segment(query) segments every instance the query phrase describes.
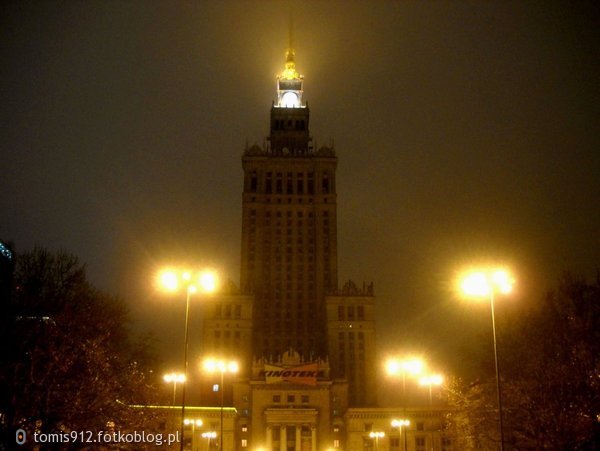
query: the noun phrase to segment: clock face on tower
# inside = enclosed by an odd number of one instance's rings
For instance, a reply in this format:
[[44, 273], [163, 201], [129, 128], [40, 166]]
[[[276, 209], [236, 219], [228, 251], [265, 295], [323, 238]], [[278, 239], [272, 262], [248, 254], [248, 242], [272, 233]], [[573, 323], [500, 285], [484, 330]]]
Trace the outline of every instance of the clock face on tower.
[[297, 107], [299, 103], [299, 98], [297, 93], [289, 91], [283, 93], [281, 97], [281, 106], [284, 107]]

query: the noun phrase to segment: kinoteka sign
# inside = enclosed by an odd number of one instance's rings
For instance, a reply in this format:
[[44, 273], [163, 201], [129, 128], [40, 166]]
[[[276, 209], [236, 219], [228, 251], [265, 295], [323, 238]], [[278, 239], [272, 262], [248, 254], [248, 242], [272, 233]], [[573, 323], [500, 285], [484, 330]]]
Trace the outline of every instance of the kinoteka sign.
[[324, 371], [319, 371], [317, 363], [306, 364], [292, 367], [282, 367], [265, 364], [264, 369], [260, 371], [259, 376], [264, 378], [267, 384], [275, 383], [288, 382], [309, 385], [316, 385], [318, 377], [324, 377]]

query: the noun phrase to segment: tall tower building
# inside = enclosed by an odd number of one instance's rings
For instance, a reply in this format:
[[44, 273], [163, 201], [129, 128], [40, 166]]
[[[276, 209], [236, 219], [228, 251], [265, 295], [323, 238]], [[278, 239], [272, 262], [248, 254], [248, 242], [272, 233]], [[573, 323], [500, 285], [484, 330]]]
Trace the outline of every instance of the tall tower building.
[[[203, 303], [203, 351], [238, 360], [241, 371], [229, 380], [203, 375], [202, 407], [196, 409], [206, 420], [205, 431], [214, 430], [221, 424], [219, 444], [224, 451], [263, 449], [267, 451], [301, 451], [374, 449], [378, 442], [368, 434], [375, 430], [389, 430], [391, 419], [401, 416], [414, 420], [414, 430], [391, 431], [382, 446], [397, 450], [403, 437], [411, 449], [449, 449], [439, 437], [443, 410], [376, 407], [378, 364], [376, 354], [375, 301], [373, 284], [358, 285], [349, 280], [338, 286], [336, 154], [330, 147], [315, 148], [309, 132], [310, 109], [303, 99], [303, 77], [296, 71], [295, 54], [290, 42], [286, 53], [285, 68], [277, 78], [277, 99], [271, 106], [269, 135], [263, 146], [247, 146], [242, 157], [244, 175], [242, 211], [241, 276], [239, 288], [231, 284], [216, 298]], [[203, 440], [200, 431], [192, 428], [190, 441]], [[216, 410], [218, 405], [235, 407]]]
[[273, 103], [270, 113], [270, 133], [264, 148], [255, 145], [246, 149], [242, 158], [244, 175], [241, 264], [241, 292], [254, 295], [253, 318], [253, 356], [268, 358], [280, 355], [292, 348], [305, 360], [327, 357], [327, 336], [326, 295], [337, 289], [336, 187], [335, 182], [337, 159], [333, 149], [325, 147], [314, 149], [309, 130], [309, 109], [303, 98], [303, 77], [296, 71], [294, 50], [290, 46], [286, 53], [285, 69], [277, 78], [277, 101]]
[[[213, 304], [206, 303], [204, 317], [204, 345], [207, 351], [237, 358], [242, 369], [232, 385], [232, 391], [222, 388], [228, 403], [229, 395], [237, 413], [235, 426], [236, 448], [263, 447], [269, 451], [296, 451], [343, 447], [345, 432], [345, 417], [350, 408], [358, 406], [372, 408], [376, 395], [374, 296], [372, 284], [359, 286], [349, 281], [338, 287], [336, 155], [331, 147], [315, 148], [309, 130], [310, 111], [303, 98], [303, 78], [296, 69], [294, 49], [290, 45], [286, 53], [285, 68], [277, 78], [277, 100], [271, 105], [269, 135], [263, 146], [247, 146], [242, 157], [244, 176], [242, 207], [241, 277], [239, 290], [233, 286]], [[204, 398], [208, 404], [218, 405], [218, 399], [208, 393]]]

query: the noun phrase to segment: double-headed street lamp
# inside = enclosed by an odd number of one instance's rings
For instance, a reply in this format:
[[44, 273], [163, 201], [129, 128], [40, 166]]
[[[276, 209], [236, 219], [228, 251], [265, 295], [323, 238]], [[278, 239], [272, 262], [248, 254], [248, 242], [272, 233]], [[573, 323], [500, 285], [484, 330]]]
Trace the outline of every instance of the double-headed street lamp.
[[[182, 271], [169, 269], [161, 271], [158, 278], [159, 284], [161, 288], [167, 291], [176, 292], [185, 288], [186, 296], [185, 325], [184, 338], [184, 371], [183, 376], [187, 381], [188, 359], [189, 314], [189, 307], [191, 295], [200, 291], [207, 294], [215, 291], [217, 286], [217, 278], [214, 272], [210, 271], [193, 272], [191, 271]], [[182, 389], [181, 433], [180, 450], [183, 451], [184, 447], [185, 406], [186, 384], [183, 384]]]
[[214, 359], [206, 359], [203, 363], [203, 367], [206, 372], [211, 373], [220, 372], [220, 383], [219, 387], [220, 393], [220, 436], [219, 445], [220, 451], [223, 451], [223, 440], [224, 400], [224, 374], [227, 373], [236, 374], [239, 370], [239, 364], [235, 361], [230, 361]]
[[172, 405], [174, 406], [175, 405], [176, 397], [176, 392], [177, 384], [179, 383], [183, 384], [186, 380], [184, 374], [180, 373], [168, 373], [163, 376], [163, 380], [167, 383], [172, 383], [173, 385], [173, 400]]
[[195, 433], [195, 429], [196, 427], [200, 427], [204, 424], [202, 419], [198, 419], [186, 418], [184, 421], [184, 425], [188, 426], [189, 425], [193, 426], [192, 427], [192, 450], [194, 450]]
[[202, 438], [206, 438], [207, 440], [207, 451], [210, 450], [210, 440], [216, 438], [217, 434], [215, 431], [208, 431], [201, 434]]
[[467, 273], [460, 281], [460, 287], [463, 294], [470, 297], [489, 298], [491, 314], [495, 365], [497, 398], [499, 417], [500, 447], [502, 451], [504, 450], [503, 420], [500, 378], [500, 372], [498, 360], [495, 319], [494, 312], [494, 304], [495, 294], [507, 294], [511, 292], [515, 281], [508, 271], [501, 269], [489, 269], [487, 270], [478, 270]]
[[379, 438], [383, 438], [385, 435], [385, 433], [383, 432], [372, 431], [369, 435], [370, 438], [375, 439], [375, 451], [378, 451], [378, 442]]
[[402, 400], [403, 408], [406, 409], [407, 400], [406, 389], [406, 377], [411, 376], [415, 377], [421, 374], [425, 367], [423, 360], [415, 358], [408, 359], [391, 359], [387, 361], [386, 366], [387, 373], [392, 376], [401, 375], [402, 379]]
[[[410, 420], [406, 419], [394, 419], [390, 422], [392, 427], [397, 427], [399, 431], [400, 440], [402, 441], [402, 427], [407, 428], [410, 424]], [[403, 444], [403, 451], [407, 451], [407, 434], [405, 429]]]
[[431, 375], [424, 376], [419, 379], [419, 384], [422, 386], [428, 386], [429, 394], [429, 406], [432, 407], [432, 386], [440, 386], [443, 382], [443, 376], [439, 374], [429, 374]]

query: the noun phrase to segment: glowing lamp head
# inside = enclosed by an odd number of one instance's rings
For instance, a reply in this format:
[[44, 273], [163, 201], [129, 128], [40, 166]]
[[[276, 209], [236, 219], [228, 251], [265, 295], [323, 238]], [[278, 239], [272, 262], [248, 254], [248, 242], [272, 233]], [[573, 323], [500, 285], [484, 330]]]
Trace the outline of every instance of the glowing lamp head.
[[416, 359], [413, 359], [402, 362], [402, 365], [403, 371], [412, 375], [417, 375], [423, 372], [424, 366], [424, 364], [422, 360]]
[[203, 360], [203, 368], [206, 372], [211, 373], [218, 372], [225, 373], [229, 373], [236, 374], [239, 370], [239, 364], [235, 361], [230, 361], [210, 359]]
[[217, 277], [215, 273], [210, 271], [205, 271], [200, 274], [199, 279], [199, 283], [203, 291], [207, 293], [211, 293], [215, 291], [217, 287]]
[[464, 294], [468, 296], [482, 297], [490, 295], [490, 286], [488, 282], [488, 278], [484, 272], [473, 272], [464, 277], [461, 283], [461, 289]]
[[386, 370], [389, 375], [398, 375], [398, 374], [415, 376], [421, 374], [425, 367], [423, 360], [416, 358], [411, 359], [403, 360], [397, 360], [393, 359], [388, 361], [386, 364]]
[[164, 381], [169, 383], [173, 382], [174, 383], [182, 383], [186, 381], [186, 376], [180, 373], [170, 373], [164, 375], [163, 378]]
[[159, 273], [158, 278], [158, 283], [161, 288], [167, 291], [175, 291], [179, 288], [179, 283], [178, 276], [176, 272], [172, 270], [164, 270]]
[[205, 371], [211, 373], [217, 371], [218, 367], [217, 366], [217, 361], [210, 359], [208, 359], [203, 362], [203, 367]]
[[194, 426], [199, 427], [203, 425], [203, 421], [200, 419], [191, 419], [187, 418], [184, 420], [184, 424], [187, 425], [192, 425]]
[[386, 364], [386, 370], [389, 375], [395, 375], [401, 372], [401, 366], [399, 361], [395, 360], [388, 360]]
[[443, 382], [443, 376], [439, 374], [434, 374], [432, 375], [424, 376], [419, 379], [419, 384], [422, 385], [441, 385]]
[[408, 426], [410, 425], [410, 421], [407, 419], [394, 419], [393, 421], [392, 419], [391, 426], [394, 427], [401, 427]]
[[234, 374], [238, 372], [239, 370], [239, 366], [237, 362], [232, 361], [227, 364], [227, 371]]
[[508, 272], [504, 270], [497, 270], [492, 273], [491, 279], [495, 286], [498, 287], [499, 291], [504, 294], [511, 293], [514, 282], [512, 278]]
[[281, 106], [286, 107], [295, 107], [299, 106], [299, 99], [297, 93], [288, 91], [283, 94], [281, 98]]
[[507, 294], [511, 292], [514, 284], [514, 280], [508, 271], [501, 269], [484, 271], [482, 270], [469, 273], [461, 279], [460, 284], [461, 291], [464, 295], [472, 297], [487, 297], [495, 292], [499, 292], [503, 294]]

